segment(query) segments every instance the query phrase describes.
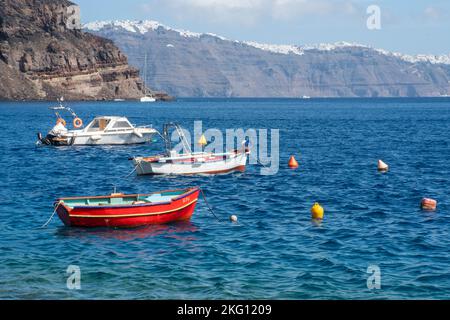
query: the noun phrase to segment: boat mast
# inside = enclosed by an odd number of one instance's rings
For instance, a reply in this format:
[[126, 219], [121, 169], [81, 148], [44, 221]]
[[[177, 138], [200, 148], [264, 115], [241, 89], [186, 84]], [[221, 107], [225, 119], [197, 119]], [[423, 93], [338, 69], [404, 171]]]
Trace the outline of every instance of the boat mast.
[[143, 75], [144, 91], [144, 95], [147, 96], [148, 92], [147, 92], [146, 77], [147, 79], [147, 52], [145, 52], [144, 65]]

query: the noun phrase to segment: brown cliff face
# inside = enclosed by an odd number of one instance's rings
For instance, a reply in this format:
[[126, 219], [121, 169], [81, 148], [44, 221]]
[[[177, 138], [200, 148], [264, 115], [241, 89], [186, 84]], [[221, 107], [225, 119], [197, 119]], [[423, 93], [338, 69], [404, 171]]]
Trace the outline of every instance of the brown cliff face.
[[71, 28], [70, 22], [73, 15], [73, 3], [65, 0], [0, 0], [0, 99], [13, 100], [33, 99], [42, 100], [48, 100], [63, 96], [67, 99], [76, 100], [108, 100], [117, 98], [126, 99], [135, 99], [142, 96], [143, 86], [138, 70], [128, 65], [127, 57], [109, 40]]

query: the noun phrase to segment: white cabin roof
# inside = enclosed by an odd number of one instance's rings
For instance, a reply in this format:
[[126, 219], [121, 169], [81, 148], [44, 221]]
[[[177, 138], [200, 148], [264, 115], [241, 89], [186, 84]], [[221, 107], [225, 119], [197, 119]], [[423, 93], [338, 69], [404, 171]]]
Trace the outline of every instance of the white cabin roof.
[[118, 120], [129, 120], [125, 117], [119, 116], [98, 116], [94, 118], [94, 120], [98, 119], [113, 120], [117, 121]]

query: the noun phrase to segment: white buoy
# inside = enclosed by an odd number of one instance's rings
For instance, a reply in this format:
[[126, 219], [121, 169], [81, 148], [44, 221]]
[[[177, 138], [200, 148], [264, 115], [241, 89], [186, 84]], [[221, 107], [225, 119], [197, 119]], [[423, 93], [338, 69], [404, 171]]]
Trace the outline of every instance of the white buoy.
[[378, 160], [378, 171], [387, 171], [389, 170], [389, 166], [384, 162], [382, 160]]
[[230, 221], [234, 223], [236, 223], [238, 221], [238, 217], [235, 215], [231, 215], [230, 217]]

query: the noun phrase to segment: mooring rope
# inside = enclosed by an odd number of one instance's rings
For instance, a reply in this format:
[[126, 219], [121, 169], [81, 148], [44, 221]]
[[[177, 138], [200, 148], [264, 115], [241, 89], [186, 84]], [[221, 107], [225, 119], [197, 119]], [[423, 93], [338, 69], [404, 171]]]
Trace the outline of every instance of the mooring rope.
[[262, 164], [258, 158], [253, 156], [252, 155], [251, 153], [250, 158], [251, 158], [255, 160], [256, 160], [257, 164], [265, 168], [268, 168], [266, 165]]
[[[204, 192], [202, 188], [200, 188], [201, 193], [207, 207], [210, 213], [221, 223], [225, 223], [225, 221], [224, 221], [218, 217], [215, 213], [213, 209], [210, 205], [207, 200]], [[236, 221], [235, 224], [238, 225], [242, 226], [246, 225], [238, 221]]]
[[49, 225], [57, 211], [58, 207], [60, 206], [61, 202], [58, 202], [58, 203], [55, 208], [52, 214], [45, 224], [40, 227], [41, 229], [45, 228]]
[[221, 222], [223, 221], [219, 218], [217, 216], [214, 212], [214, 211], [210, 205], [209, 204], [204, 193], [203, 189], [201, 187], [200, 190], [206, 205], [211, 214], [220, 222]]
[[130, 177], [137, 169], [137, 167], [141, 164], [138, 163], [128, 175], [123, 178], [126, 179]]

